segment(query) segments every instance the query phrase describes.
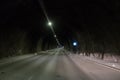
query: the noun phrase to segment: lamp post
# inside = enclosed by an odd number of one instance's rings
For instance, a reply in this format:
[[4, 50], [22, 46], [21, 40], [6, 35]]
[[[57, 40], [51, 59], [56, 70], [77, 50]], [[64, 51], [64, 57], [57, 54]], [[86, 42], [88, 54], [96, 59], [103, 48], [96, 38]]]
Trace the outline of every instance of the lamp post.
[[48, 27], [49, 25], [53, 33], [53, 35], [58, 45], [58, 46], [62, 46], [61, 45], [58, 39], [57, 38], [57, 37], [54, 30], [52, 26], [52, 22], [50, 22], [49, 18], [45, 9], [45, 7], [43, 1], [44, 0], [39, 0], [39, 2], [43, 11], [45, 16], [48, 21], [47, 25], [48, 23]]
[[58, 45], [58, 46], [62, 46], [61, 45], [58, 39], [57, 40], [57, 36], [52, 26], [52, 22], [49, 21], [48, 23], [48, 27], [49, 25], [53, 33], [53, 35]]

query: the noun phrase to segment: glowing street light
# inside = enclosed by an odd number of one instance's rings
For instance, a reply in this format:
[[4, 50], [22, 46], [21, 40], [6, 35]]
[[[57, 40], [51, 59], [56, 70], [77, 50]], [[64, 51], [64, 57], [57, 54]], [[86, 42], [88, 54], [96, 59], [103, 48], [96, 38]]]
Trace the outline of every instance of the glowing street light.
[[48, 18], [47, 13], [44, 6], [43, 1], [44, 0], [39, 0], [40, 2], [41, 7], [48, 21], [47, 25], [50, 26], [51, 29], [53, 33], [53, 35], [56, 41], [59, 46], [61, 45], [58, 39], [57, 40], [57, 36], [53, 28], [52, 22], [49, 21], [49, 16]]
[[55, 38], [58, 38], [56, 37], [58, 36], [54, 35]]
[[59, 47], [61, 45], [58, 39], [57, 40], [57, 36], [53, 28], [52, 24], [53, 23], [49, 21], [48, 23], [48, 27], [49, 25], [53, 33], [53, 35]]
[[77, 46], [78, 45], [77, 42], [73, 42], [73, 46]]
[[47, 23], [49, 24], [47, 25], [52, 26], [52, 23], [50, 22]]

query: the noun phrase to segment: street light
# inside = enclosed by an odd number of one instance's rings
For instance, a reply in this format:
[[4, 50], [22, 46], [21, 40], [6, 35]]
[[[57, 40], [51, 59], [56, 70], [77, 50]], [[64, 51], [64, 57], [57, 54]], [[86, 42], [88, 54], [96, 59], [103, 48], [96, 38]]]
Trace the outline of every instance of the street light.
[[73, 46], [77, 46], [77, 42], [73, 42]]
[[53, 35], [59, 47], [61, 45], [58, 39], [57, 40], [57, 36], [52, 26], [52, 22], [49, 21], [48, 23], [48, 27], [49, 25], [53, 33]]
[[75, 41], [73, 43], [73, 52], [77, 53], [78, 51], [78, 43], [79, 42]]
[[43, 1], [44, 0], [39, 0], [40, 2], [41, 7], [44, 13], [46, 18], [47, 18], [48, 22], [48, 27], [49, 25], [53, 33], [53, 35], [56, 41], [59, 46], [61, 45], [58, 39], [57, 40], [57, 36], [52, 26], [52, 22], [49, 21], [49, 16], [48, 18], [47, 13], [44, 6]]
[[49, 24], [47, 25], [52, 26], [52, 23], [50, 22], [47, 23]]

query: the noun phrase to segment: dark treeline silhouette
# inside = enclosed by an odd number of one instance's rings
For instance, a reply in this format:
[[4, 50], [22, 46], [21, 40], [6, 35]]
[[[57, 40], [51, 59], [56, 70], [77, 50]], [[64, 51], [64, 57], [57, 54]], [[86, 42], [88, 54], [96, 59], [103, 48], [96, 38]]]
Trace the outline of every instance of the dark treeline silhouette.
[[87, 31], [89, 30], [87, 30], [83, 32], [77, 32], [76, 35], [77, 35], [76, 38], [79, 42], [78, 49], [79, 51], [77, 52], [83, 53], [87, 56], [90, 56], [92, 54], [94, 57], [94, 54], [98, 54], [98, 58], [99, 56], [102, 60], [103, 59], [105, 54], [116, 55], [120, 55], [120, 39], [119, 34], [120, 36], [119, 27], [117, 26], [120, 26], [120, 24], [112, 24], [112, 26], [115, 26], [111, 28], [111, 25], [103, 25], [99, 27], [96, 28], [98, 29], [92, 30]]

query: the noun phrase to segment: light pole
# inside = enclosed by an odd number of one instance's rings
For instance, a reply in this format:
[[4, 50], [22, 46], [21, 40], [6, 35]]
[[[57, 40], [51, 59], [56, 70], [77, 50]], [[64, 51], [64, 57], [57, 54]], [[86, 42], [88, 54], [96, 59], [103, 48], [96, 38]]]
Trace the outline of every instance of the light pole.
[[52, 22], [49, 21], [48, 23], [48, 27], [49, 25], [53, 33], [53, 37], [54, 37], [58, 45], [58, 46], [62, 46], [61, 45], [59, 41], [55, 32], [52, 25]]
[[52, 26], [52, 22], [50, 22], [49, 17], [48, 18], [47, 13], [45, 9], [44, 4], [42, 0], [39, 0], [41, 7], [44, 13], [46, 18], [47, 18], [48, 22], [48, 27], [49, 25], [53, 33], [53, 35], [58, 45], [58, 46], [62, 46], [61, 45], [58, 39], [57, 38], [57, 37], [54, 30]]

